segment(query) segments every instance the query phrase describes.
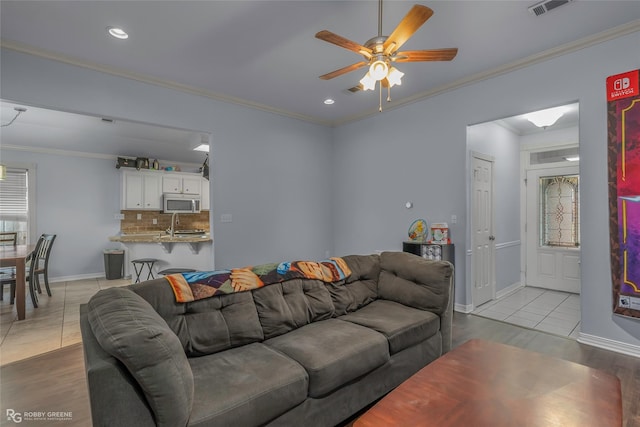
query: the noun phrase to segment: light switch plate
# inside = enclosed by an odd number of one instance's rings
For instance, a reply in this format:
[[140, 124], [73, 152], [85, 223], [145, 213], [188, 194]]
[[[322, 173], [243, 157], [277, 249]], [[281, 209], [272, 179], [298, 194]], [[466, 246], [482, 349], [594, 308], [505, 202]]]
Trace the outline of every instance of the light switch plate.
[[223, 223], [228, 223], [232, 222], [232, 214], [221, 214], [220, 221]]

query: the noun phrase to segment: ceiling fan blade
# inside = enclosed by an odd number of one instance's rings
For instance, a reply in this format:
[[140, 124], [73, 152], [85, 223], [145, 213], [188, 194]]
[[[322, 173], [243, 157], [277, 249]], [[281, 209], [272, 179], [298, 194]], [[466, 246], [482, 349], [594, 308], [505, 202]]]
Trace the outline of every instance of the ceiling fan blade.
[[354, 42], [327, 30], [322, 30], [314, 36], [319, 39], [333, 44], [338, 46], [366, 56], [371, 57], [372, 50], [355, 42]]
[[450, 61], [457, 55], [458, 49], [456, 48], [448, 48], [444, 49], [421, 50], [397, 52], [394, 62], [412, 62], [435, 61]]
[[365, 66], [368, 65], [366, 62], [359, 62], [348, 66], [331, 72], [323, 75], [319, 77], [320, 79], [327, 80], [334, 78], [352, 71], [356, 70]]
[[423, 5], [419, 5], [415, 4], [412, 8], [382, 45], [386, 54], [391, 54], [401, 47], [433, 14], [433, 10]]

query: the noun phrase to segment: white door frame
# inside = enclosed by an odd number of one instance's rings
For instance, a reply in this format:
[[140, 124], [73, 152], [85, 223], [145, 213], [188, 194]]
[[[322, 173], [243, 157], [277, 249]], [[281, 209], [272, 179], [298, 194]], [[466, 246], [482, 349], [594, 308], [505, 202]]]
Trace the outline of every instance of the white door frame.
[[[477, 308], [478, 299], [476, 294], [475, 277], [476, 272], [474, 267], [476, 259], [475, 258], [476, 239], [474, 231], [474, 213], [475, 205], [473, 202], [474, 174], [473, 159], [475, 158], [492, 163], [492, 171], [495, 171], [495, 157], [478, 152], [470, 151], [469, 170], [470, 207], [469, 211], [471, 238], [471, 250], [469, 266], [471, 287], [472, 307]], [[489, 267], [489, 276], [488, 280], [490, 288], [491, 298], [492, 300], [496, 298], [496, 287], [495, 272], [496, 262], [495, 227], [495, 173], [492, 173], [491, 180], [491, 206], [490, 233], [494, 240], [489, 240], [489, 247], [491, 263]]]

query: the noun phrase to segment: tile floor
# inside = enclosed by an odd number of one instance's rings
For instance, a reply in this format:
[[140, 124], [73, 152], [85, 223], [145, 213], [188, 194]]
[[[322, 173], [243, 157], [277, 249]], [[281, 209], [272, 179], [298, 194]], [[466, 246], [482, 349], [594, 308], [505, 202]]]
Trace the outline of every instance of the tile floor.
[[39, 307], [34, 309], [27, 290], [26, 313], [25, 320], [17, 321], [17, 315], [13, 305], [9, 305], [9, 286], [5, 285], [3, 291], [4, 300], [0, 302], [0, 366], [9, 363], [76, 343], [81, 342], [79, 322], [79, 305], [86, 302], [99, 290], [108, 287], [127, 285], [131, 283], [130, 279], [114, 280], [108, 280], [101, 278], [64, 282], [50, 283], [52, 297], [48, 297], [45, 291], [39, 295]]
[[485, 303], [472, 312], [473, 314], [554, 334], [569, 337], [576, 339], [580, 331], [580, 295], [531, 287], [524, 287], [499, 299]]

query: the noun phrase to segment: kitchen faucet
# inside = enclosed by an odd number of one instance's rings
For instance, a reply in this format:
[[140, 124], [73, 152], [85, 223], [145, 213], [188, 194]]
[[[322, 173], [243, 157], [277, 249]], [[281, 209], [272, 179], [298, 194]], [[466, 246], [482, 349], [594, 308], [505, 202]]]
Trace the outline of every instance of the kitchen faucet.
[[[176, 212], [172, 213], [170, 231], [170, 236], [173, 237], [174, 237], [175, 227], [175, 220], [178, 214], [179, 213]], [[179, 219], [178, 217], [178, 221], [179, 223]]]

